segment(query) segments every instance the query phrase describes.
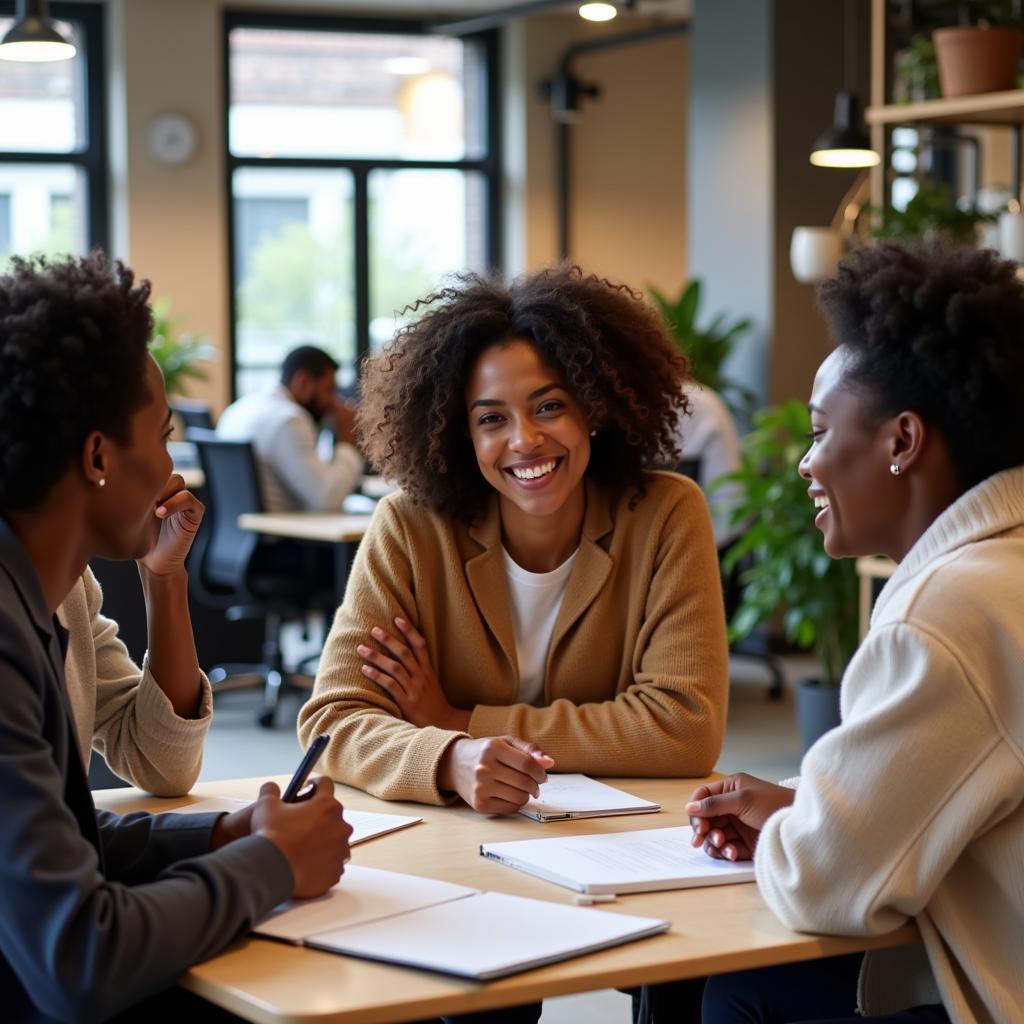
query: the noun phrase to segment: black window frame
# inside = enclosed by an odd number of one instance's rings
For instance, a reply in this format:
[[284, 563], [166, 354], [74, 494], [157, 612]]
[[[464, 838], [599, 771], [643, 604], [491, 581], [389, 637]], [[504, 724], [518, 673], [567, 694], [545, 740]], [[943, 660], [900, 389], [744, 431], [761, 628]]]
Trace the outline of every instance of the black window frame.
[[457, 160], [315, 158], [236, 156], [230, 150], [231, 68], [230, 63], [230, 35], [235, 28], [279, 29], [297, 31], [410, 35], [430, 35], [430, 23], [422, 20], [272, 13], [249, 10], [225, 10], [223, 20], [223, 111], [227, 209], [229, 293], [229, 376], [231, 401], [237, 397], [237, 295], [233, 180], [235, 171], [244, 167], [332, 170], [350, 171], [353, 180], [355, 363], [356, 380], [363, 360], [370, 353], [369, 176], [375, 170], [457, 170], [482, 173], [486, 184], [487, 206], [485, 249], [490, 269], [498, 273], [502, 269], [501, 156], [500, 78], [498, 34], [495, 30], [464, 36], [464, 40], [479, 43], [485, 52], [486, 99], [485, 152], [482, 157]]
[[[86, 146], [70, 151], [57, 153], [50, 152], [0, 151], [0, 164], [32, 164], [70, 165], [84, 170], [87, 196], [85, 237], [88, 249], [101, 248], [108, 251], [110, 238], [109, 213], [107, 123], [106, 114], [104, 4], [96, 2], [66, 3], [54, 2], [49, 4], [49, 15], [56, 20], [75, 23], [85, 42], [85, 88]], [[15, 17], [17, 5], [11, 0], [0, 0], [0, 17]]]

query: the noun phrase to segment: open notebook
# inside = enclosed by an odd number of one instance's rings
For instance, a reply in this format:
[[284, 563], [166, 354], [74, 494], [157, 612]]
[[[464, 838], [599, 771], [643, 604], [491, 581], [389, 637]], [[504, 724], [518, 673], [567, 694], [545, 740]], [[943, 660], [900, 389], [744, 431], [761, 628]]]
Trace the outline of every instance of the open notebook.
[[520, 809], [519, 813], [542, 822], [569, 819], [657, 812], [661, 810], [660, 805], [642, 799], [581, 774], [549, 774], [546, 782], [541, 785], [538, 797], [532, 798]]
[[621, 894], [745, 882], [755, 880], [753, 862], [736, 863], [713, 859], [691, 845], [692, 830], [687, 826], [670, 828], [641, 830], [621, 833], [574, 836], [481, 844], [480, 851], [482, 855], [506, 865], [585, 894]]
[[586, 909], [478, 890], [447, 882], [350, 865], [338, 885], [320, 899], [284, 903], [254, 929], [256, 934], [314, 948], [480, 980], [496, 978], [639, 939], [668, 930], [669, 921]]

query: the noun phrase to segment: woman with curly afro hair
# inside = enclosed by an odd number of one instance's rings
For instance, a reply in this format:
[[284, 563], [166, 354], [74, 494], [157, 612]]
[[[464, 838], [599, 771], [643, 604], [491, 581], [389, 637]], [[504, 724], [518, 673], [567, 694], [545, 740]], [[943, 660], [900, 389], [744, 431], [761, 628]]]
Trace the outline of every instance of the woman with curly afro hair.
[[820, 297], [838, 344], [818, 370], [811, 397], [812, 440], [800, 467], [828, 553], [834, 558], [883, 553], [899, 563], [872, 611], [870, 629], [842, 679], [842, 722], [807, 752], [795, 791], [739, 774], [700, 788], [687, 808], [695, 823], [695, 843], [717, 858], [754, 858], [758, 881], [769, 907], [792, 929], [842, 935], [879, 936], [915, 918], [925, 945], [711, 978], [704, 1000], [704, 1021], [870, 1020], [892, 1024], [991, 1024], [1021, 1020], [1024, 868], [1024, 428], [1024, 288], [1015, 265], [976, 249], [908, 248], [892, 243], [856, 251], [822, 287]]
[[345, 596], [328, 638], [312, 697], [300, 712], [299, 735], [307, 745], [320, 732], [332, 735], [322, 763], [335, 778], [387, 799], [442, 803], [458, 795], [481, 813], [513, 814], [537, 793], [549, 770], [620, 776], [701, 776], [712, 770], [720, 750], [726, 706], [727, 656], [720, 578], [709, 515], [699, 488], [683, 477], [655, 469], [676, 462], [675, 433], [687, 369], [655, 311], [630, 290], [566, 266], [519, 279], [509, 286], [473, 274], [421, 302], [427, 311], [364, 369], [360, 431], [365, 454], [401, 490], [381, 502], [356, 558]]

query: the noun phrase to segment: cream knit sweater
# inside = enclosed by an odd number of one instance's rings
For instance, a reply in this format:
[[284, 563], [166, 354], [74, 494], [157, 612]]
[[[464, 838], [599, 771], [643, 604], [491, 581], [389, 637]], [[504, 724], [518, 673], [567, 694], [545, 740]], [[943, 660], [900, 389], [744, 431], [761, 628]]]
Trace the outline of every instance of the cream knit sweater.
[[158, 796], [176, 796], [188, 791], [200, 772], [204, 739], [212, 719], [212, 696], [209, 682], [203, 674], [200, 707], [195, 719], [180, 718], [150, 672], [146, 660], [140, 672], [117, 634], [117, 623], [101, 615], [102, 591], [92, 572], [88, 568], [59, 608], [58, 619], [70, 634], [65, 666], [65, 678], [80, 750], [87, 769], [92, 748], [101, 753], [115, 774]]
[[1024, 1021], [1024, 466], [984, 480], [945, 511], [916, 543], [883, 590], [873, 612], [870, 631], [850, 665], [842, 684], [842, 725], [821, 739], [805, 756], [795, 803], [767, 821], [755, 855], [758, 883], [769, 905], [788, 926], [804, 931], [876, 936], [916, 917], [944, 1004], [956, 1024]]

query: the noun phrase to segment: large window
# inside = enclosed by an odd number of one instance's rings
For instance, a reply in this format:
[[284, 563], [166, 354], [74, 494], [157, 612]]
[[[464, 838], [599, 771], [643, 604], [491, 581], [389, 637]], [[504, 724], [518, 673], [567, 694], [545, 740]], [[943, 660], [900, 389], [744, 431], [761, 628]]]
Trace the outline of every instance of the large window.
[[[0, 61], [0, 268], [11, 255], [82, 253], [107, 243], [107, 223], [104, 100], [102, 89], [102, 8], [98, 3], [52, 4], [49, 9], [64, 34], [75, 42], [78, 53], [71, 61], [38, 64]], [[8, 30], [14, 16], [14, 3], [0, 0], [0, 37]]]
[[498, 160], [494, 106], [494, 38], [456, 39], [427, 34], [421, 24], [227, 14], [228, 104], [227, 136], [232, 258], [234, 385], [240, 395], [270, 385], [287, 350], [306, 341], [330, 350], [342, 365], [341, 383], [352, 384], [361, 356], [385, 343], [404, 318], [403, 309], [457, 271], [497, 267]]

